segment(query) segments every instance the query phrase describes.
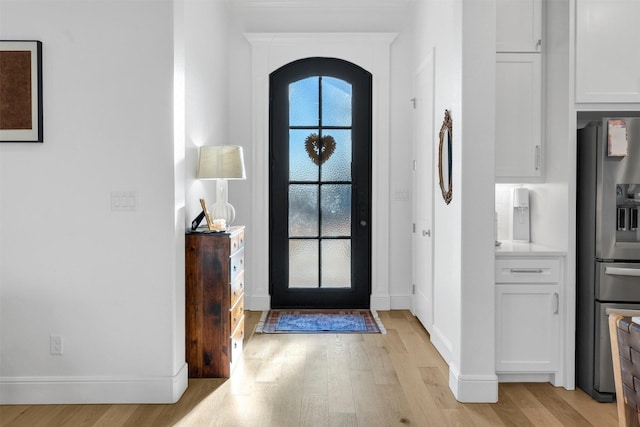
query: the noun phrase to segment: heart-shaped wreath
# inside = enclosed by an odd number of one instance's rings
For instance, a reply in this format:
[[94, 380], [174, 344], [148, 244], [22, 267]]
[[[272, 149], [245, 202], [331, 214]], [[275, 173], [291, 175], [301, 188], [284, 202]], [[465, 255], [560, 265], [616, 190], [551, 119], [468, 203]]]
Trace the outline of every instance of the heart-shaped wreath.
[[322, 164], [329, 159], [335, 150], [336, 146], [336, 141], [332, 136], [326, 135], [319, 139], [318, 134], [312, 133], [305, 139], [305, 148], [312, 161], [317, 165]]

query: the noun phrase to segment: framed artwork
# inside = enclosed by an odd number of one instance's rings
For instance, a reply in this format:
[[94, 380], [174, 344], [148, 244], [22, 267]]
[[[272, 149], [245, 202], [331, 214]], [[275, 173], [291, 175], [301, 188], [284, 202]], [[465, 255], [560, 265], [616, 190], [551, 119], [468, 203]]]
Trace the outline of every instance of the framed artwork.
[[43, 115], [42, 92], [42, 43], [38, 41], [12, 41], [0, 40], [0, 142], [43, 142], [43, 132], [42, 123]]

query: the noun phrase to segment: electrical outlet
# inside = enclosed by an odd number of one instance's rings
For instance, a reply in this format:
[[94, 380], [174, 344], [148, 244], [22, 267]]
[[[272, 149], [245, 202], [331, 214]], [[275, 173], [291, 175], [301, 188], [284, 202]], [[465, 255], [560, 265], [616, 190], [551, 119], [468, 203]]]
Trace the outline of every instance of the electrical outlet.
[[54, 335], [50, 335], [50, 354], [53, 355], [62, 355], [63, 353], [63, 341], [61, 336]]

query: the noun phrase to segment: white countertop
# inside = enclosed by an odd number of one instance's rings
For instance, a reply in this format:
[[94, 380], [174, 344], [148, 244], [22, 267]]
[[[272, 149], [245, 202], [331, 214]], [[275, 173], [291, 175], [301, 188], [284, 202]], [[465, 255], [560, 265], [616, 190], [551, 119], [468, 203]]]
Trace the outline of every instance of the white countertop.
[[505, 257], [529, 255], [532, 256], [565, 256], [567, 252], [558, 249], [534, 243], [518, 243], [510, 241], [501, 241], [501, 246], [496, 246], [495, 251], [497, 257]]

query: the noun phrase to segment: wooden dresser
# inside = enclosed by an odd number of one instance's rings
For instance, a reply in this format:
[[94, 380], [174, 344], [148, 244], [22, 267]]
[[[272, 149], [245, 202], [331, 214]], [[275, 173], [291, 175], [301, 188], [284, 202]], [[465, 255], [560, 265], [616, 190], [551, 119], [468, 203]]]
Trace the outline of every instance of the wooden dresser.
[[232, 227], [225, 233], [187, 233], [185, 237], [186, 291], [186, 359], [189, 369], [189, 377], [226, 378], [230, 377], [234, 364], [241, 355], [244, 335], [244, 227]]

